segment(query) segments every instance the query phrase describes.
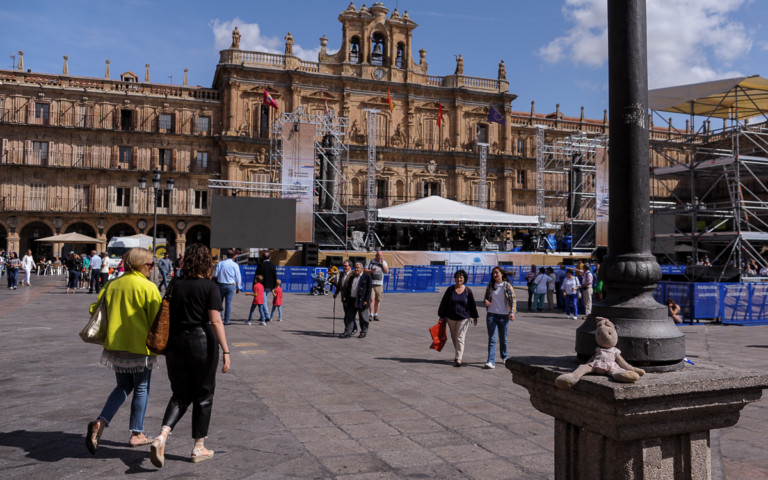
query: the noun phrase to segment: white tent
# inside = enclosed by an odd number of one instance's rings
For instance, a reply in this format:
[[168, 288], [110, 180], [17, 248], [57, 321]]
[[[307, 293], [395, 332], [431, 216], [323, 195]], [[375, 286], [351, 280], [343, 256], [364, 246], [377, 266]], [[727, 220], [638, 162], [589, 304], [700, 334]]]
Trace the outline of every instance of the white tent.
[[[538, 218], [534, 216], [517, 215], [468, 205], [438, 196], [430, 196], [406, 203], [377, 210], [377, 221], [387, 223], [399, 223], [453, 225], [460, 224], [482, 226], [533, 227], [538, 226]], [[350, 220], [365, 219], [365, 212], [361, 211], [350, 215]]]

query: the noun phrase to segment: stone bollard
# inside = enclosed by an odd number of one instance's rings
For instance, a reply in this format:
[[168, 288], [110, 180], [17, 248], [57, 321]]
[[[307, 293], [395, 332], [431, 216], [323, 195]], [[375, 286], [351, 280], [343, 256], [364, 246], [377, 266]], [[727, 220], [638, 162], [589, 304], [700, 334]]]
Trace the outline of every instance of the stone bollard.
[[711, 479], [710, 430], [732, 426], [737, 423], [742, 409], [748, 404], [760, 400], [763, 389], [768, 387], [768, 374], [728, 367], [702, 361], [675, 372], [647, 374], [634, 384], [618, 383], [605, 376], [586, 375], [571, 390], [560, 390], [554, 383], [558, 375], [574, 370], [578, 365], [575, 357], [542, 357], [509, 358], [505, 365], [513, 373], [513, 382], [527, 388], [533, 406], [538, 410], [555, 418], [555, 478], [559, 480], [573, 479], [606, 480], [702, 480]]

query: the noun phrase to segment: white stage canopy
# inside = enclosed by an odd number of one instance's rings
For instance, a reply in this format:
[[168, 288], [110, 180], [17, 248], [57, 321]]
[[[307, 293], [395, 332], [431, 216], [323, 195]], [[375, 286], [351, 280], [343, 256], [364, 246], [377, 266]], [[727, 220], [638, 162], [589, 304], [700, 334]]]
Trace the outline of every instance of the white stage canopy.
[[[402, 223], [448, 225], [464, 224], [466, 226], [538, 227], [538, 216], [529, 216], [513, 214], [472, 206], [437, 196], [430, 196], [406, 203], [377, 210], [377, 221], [384, 223]], [[365, 220], [365, 211], [359, 211], [350, 215], [348, 220]]]

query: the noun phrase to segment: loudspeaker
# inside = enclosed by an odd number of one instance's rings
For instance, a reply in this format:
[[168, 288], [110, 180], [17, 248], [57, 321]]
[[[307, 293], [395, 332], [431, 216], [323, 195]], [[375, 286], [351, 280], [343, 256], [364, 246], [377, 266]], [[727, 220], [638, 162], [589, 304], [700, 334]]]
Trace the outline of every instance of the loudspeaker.
[[581, 167], [574, 165], [581, 160], [581, 154], [574, 154], [572, 161], [572, 167], [568, 174], [568, 187], [567, 210], [567, 216], [571, 218], [578, 217], [581, 207], [581, 199], [583, 176]]
[[318, 245], [313, 243], [304, 244], [304, 248], [302, 252], [302, 261], [303, 265], [308, 266], [314, 267], [318, 266]]

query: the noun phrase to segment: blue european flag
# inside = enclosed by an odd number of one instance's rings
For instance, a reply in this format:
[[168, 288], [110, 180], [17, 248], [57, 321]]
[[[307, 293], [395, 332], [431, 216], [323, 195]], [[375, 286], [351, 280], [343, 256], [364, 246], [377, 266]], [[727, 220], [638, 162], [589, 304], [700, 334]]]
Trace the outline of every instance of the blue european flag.
[[503, 114], [491, 106], [489, 114], [488, 121], [494, 123], [498, 123], [502, 125], [506, 125], [506, 120]]

